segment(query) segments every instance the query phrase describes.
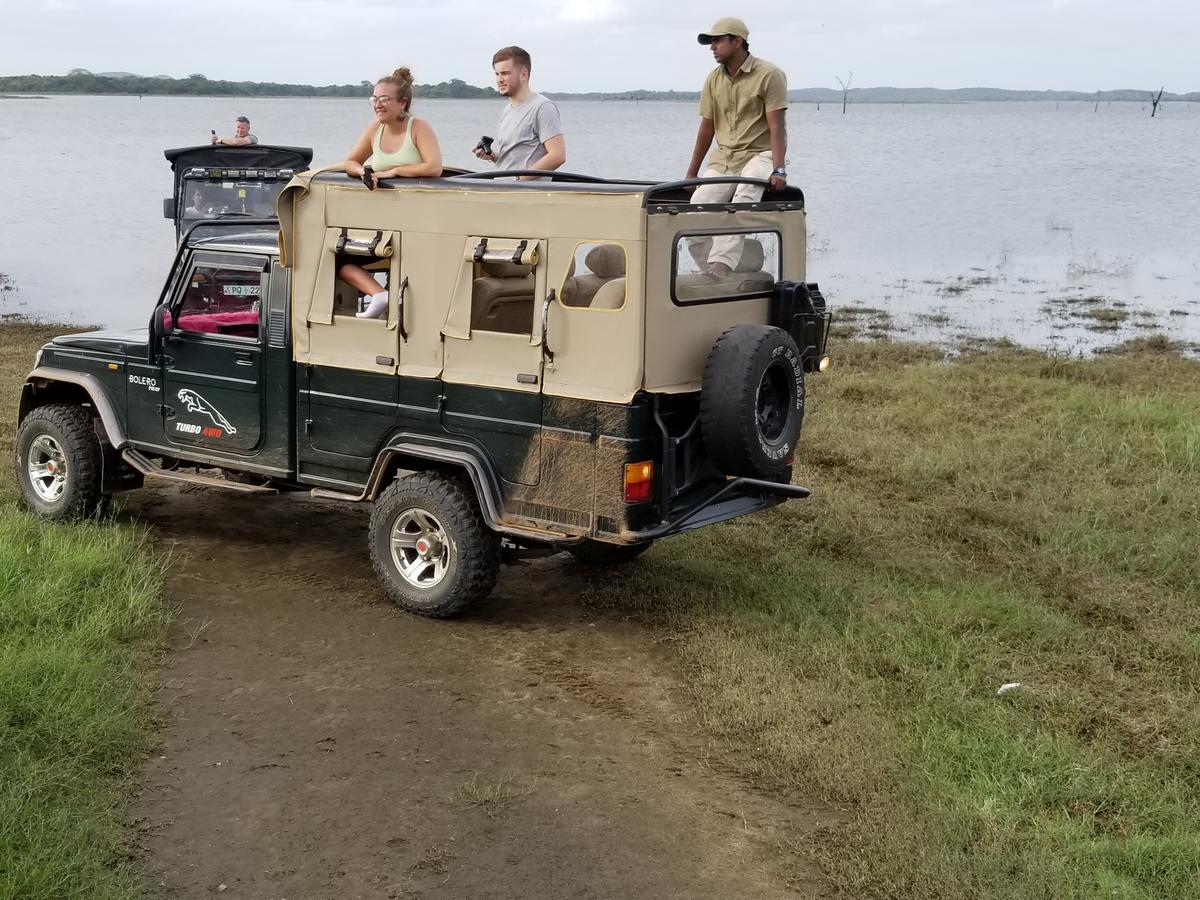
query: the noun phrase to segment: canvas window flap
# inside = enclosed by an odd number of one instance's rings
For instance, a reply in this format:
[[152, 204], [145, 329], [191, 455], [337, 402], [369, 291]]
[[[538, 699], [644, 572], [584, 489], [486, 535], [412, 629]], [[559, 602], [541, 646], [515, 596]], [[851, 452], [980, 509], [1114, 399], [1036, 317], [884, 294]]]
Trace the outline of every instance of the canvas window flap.
[[309, 324], [332, 324], [334, 312], [334, 293], [337, 264], [336, 246], [341, 236], [341, 229], [328, 228], [326, 233], [314, 280], [307, 318]]
[[345, 227], [340, 229], [334, 248], [335, 253], [367, 258], [384, 258], [393, 256], [393, 232], [389, 230], [377, 230]]

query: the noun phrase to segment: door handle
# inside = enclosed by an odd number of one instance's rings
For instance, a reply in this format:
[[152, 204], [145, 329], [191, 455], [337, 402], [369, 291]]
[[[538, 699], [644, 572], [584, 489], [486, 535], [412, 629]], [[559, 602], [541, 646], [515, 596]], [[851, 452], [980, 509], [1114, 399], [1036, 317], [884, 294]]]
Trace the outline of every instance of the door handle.
[[171, 368], [175, 366], [175, 361], [173, 357], [166, 354], [161, 354], [161, 361], [165, 368]]
[[236, 365], [243, 366], [253, 366], [253, 357], [250, 351], [235, 351], [235, 359]]
[[541, 309], [540, 326], [540, 334], [541, 352], [544, 360], [553, 365], [554, 361], [554, 354], [548, 345], [548, 326], [549, 312], [556, 295], [555, 289], [551, 289], [548, 295], [544, 298]]

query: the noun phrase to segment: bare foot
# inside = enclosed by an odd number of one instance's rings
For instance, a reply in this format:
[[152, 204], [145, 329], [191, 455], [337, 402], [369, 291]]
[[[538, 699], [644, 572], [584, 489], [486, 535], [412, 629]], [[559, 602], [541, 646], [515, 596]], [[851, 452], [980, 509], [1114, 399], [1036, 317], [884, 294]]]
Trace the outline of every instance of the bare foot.
[[718, 280], [726, 278], [730, 275], [732, 271], [731, 267], [726, 264], [719, 262], [715, 262], [710, 264], [706, 270], [705, 274], [711, 278]]

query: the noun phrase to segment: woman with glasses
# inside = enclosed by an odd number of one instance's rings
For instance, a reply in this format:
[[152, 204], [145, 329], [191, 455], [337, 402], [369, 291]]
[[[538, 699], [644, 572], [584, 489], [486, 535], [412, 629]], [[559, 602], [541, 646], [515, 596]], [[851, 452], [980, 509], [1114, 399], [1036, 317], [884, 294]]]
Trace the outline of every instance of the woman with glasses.
[[[436, 177], [442, 174], [442, 157], [437, 137], [428, 122], [411, 116], [413, 76], [407, 67], [401, 67], [377, 81], [370, 99], [375, 113], [375, 120], [368, 125], [350, 152], [344, 163], [345, 170], [349, 175], [362, 178], [372, 190], [378, 186], [380, 179], [396, 177]], [[387, 309], [387, 294], [369, 272], [356, 264], [348, 263], [339, 267], [338, 274], [342, 280], [369, 297], [368, 307], [357, 315], [363, 318], [380, 318]]]

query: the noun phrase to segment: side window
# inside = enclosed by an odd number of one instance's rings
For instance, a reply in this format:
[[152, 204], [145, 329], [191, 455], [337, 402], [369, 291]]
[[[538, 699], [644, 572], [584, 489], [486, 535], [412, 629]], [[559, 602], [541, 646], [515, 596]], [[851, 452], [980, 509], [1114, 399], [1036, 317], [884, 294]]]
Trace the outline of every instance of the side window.
[[260, 304], [262, 285], [261, 272], [257, 270], [230, 268], [208, 265], [198, 265], [193, 268], [177, 315], [177, 326], [180, 331], [217, 334], [254, 339], [259, 338]]
[[512, 241], [483, 238], [476, 246], [470, 263], [472, 268], [471, 301], [471, 330], [532, 336], [536, 277], [535, 272], [538, 261], [536, 242], [522, 241], [514, 245]]
[[356, 316], [362, 313], [367, 319], [383, 322], [387, 316], [387, 304], [376, 303], [372, 306], [372, 298], [384, 293], [392, 294], [391, 276], [396, 248], [391, 231], [375, 231], [344, 228], [331, 230], [335, 237], [330, 249], [333, 253], [336, 276], [333, 286], [333, 316]]
[[672, 296], [676, 304], [719, 302], [768, 295], [781, 274], [780, 235], [776, 232], [709, 233], [677, 236], [675, 244]]
[[626, 273], [627, 261], [624, 247], [618, 244], [594, 242], [584, 242], [577, 245], [573, 259], [559, 292], [560, 301], [564, 306], [597, 310], [618, 310], [624, 307], [626, 296]]

